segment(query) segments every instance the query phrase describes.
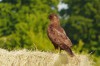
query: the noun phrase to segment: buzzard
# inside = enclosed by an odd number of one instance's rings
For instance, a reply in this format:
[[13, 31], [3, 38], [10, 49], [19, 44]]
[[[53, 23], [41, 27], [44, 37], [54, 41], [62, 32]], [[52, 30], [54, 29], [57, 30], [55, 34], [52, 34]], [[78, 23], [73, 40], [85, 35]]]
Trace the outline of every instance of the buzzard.
[[60, 49], [60, 52], [62, 50], [66, 50], [64, 51], [68, 52], [68, 53], [72, 58], [74, 55], [74, 54], [71, 49], [72, 45], [72, 42], [71, 41], [66, 34], [64, 30], [60, 25], [60, 21], [57, 15], [55, 14], [51, 14], [49, 15], [50, 23], [47, 30], [47, 34], [53, 45], [54, 45], [55, 49]]

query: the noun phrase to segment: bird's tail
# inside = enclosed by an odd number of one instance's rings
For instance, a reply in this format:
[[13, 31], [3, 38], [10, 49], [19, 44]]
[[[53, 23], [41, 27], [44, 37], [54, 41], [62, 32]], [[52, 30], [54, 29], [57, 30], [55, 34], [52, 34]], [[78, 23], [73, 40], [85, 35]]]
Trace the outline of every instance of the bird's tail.
[[71, 57], [75, 56], [71, 49], [67, 46], [66, 46], [64, 43], [62, 47], [67, 53], [68, 51], [68, 53]]

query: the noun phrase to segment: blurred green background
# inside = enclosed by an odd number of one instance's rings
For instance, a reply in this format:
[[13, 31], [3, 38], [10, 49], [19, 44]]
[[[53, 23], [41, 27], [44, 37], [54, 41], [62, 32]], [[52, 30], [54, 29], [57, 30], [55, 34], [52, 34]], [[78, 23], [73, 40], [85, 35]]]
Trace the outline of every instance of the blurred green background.
[[97, 62], [96, 65], [97, 66], [100, 64], [100, 43], [100, 0], [60, 0], [62, 1], [56, 0], [18, 0], [0, 0], [0, 48], [2, 48], [10, 50], [14, 50], [23, 49], [23, 48], [33, 50], [37, 49], [47, 51], [53, 51], [54, 49], [54, 48], [47, 36], [46, 32], [49, 22], [48, 15], [52, 13], [55, 13], [59, 15], [61, 22], [62, 27], [64, 28], [67, 34], [71, 40], [73, 44], [73, 49], [75, 52], [82, 53], [89, 53], [93, 51], [96, 53], [92, 54], [95, 61]]

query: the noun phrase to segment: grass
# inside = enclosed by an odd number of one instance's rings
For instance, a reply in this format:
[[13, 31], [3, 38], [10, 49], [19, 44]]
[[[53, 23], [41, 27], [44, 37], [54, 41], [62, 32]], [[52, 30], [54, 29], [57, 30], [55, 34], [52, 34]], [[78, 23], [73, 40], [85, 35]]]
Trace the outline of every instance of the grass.
[[34, 51], [30, 51], [23, 49], [25, 50], [14, 51], [10, 51], [10, 52], [6, 50], [2, 49], [0, 49], [0, 66], [93, 66], [93, 61], [87, 56], [89, 55], [80, 55], [76, 54], [76, 55], [77, 56], [72, 58], [68, 56], [66, 52], [59, 53], [49, 52], [37, 51], [39, 50]]

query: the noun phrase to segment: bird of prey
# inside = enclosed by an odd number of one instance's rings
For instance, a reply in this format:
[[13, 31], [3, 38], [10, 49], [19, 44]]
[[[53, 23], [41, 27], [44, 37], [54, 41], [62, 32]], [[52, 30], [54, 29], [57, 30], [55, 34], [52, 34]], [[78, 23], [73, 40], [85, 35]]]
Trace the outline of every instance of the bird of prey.
[[68, 53], [72, 58], [74, 55], [74, 54], [71, 49], [72, 45], [72, 42], [71, 41], [66, 34], [64, 30], [60, 25], [60, 21], [57, 15], [55, 14], [51, 14], [49, 15], [50, 23], [47, 30], [47, 34], [53, 45], [54, 45], [55, 49], [60, 49], [60, 52], [62, 50], [66, 50], [64, 51], [68, 52]]

